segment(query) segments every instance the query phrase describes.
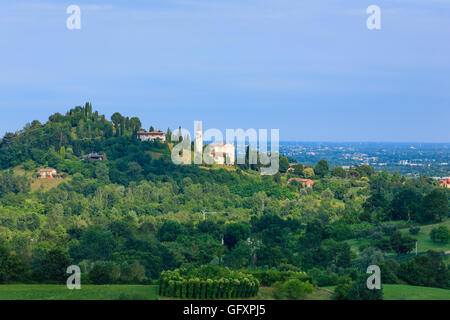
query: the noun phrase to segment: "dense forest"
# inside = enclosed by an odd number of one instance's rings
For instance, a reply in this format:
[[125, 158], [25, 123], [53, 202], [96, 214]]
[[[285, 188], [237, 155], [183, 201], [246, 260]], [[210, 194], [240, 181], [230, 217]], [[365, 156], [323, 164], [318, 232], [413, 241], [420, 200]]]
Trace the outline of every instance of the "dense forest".
[[[83, 283], [156, 283], [164, 270], [199, 270], [200, 266], [246, 272], [258, 279], [262, 286], [275, 286], [282, 297], [300, 297], [298, 290], [310, 291], [312, 286], [337, 286], [335, 299], [379, 299], [381, 294], [360, 290], [367, 266], [374, 264], [381, 266], [383, 283], [410, 284], [450, 289], [450, 268], [443, 250], [414, 253], [417, 235], [423, 226], [436, 224], [431, 234], [433, 242], [440, 248], [449, 242], [448, 220], [450, 191], [426, 176], [411, 180], [396, 173], [376, 172], [369, 166], [357, 166], [347, 171], [340, 167], [329, 168], [328, 162], [321, 160], [315, 165], [289, 164], [290, 160], [281, 155], [279, 173], [273, 176], [260, 176], [258, 166], [174, 165], [170, 160], [171, 134], [167, 129], [167, 142], [142, 142], [135, 137], [142, 125], [140, 119], [114, 113], [109, 121], [87, 104], [71, 109], [64, 115], [58, 113], [51, 115], [45, 124], [35, 120], [18, 132], [5, 134], [0, 143], [0, 283], [65, 283], [67, 266], [74, 264], [81, 266]], [[38, 176], [38, 169], [53, 168], [59, 173], [53, 186], [48, 188]], [[308, 178], [314, 181], [313, 188], [306, 187], [291, 178]], [[87, 159], [82, 156], [91, 153], [106, 155], [105, 161]]]

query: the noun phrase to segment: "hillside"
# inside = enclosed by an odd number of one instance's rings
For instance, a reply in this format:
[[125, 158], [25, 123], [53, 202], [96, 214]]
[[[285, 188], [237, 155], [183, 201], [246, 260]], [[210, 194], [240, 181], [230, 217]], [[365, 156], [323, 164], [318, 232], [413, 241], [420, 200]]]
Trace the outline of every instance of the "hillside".
[[[416, 238], [405, 231], [414, 225], [423, 228], [417, 235], [423, 250], [450, 251], [448, 227], [449, 190], [438, 186], [436, 181], [425, 176], [413, 179], [386, 172], [377, 172], [369, 166], [359, 166], [346, 170], [340, 167], [330, 168], [326, 161], [321, 160], [315, 165], [292, 163], [284, 156], [280, 157], [280, 172], [272, 176], [261, 176], [258, 165], [176, 165], [171, 162], [170, 151], [173, 144], [167, 131], [166, 142], [137, 140], [136, 132], [142, 128], [140, 119], [114, 113], [110, 121], [87, 105], [52, 115], [45, 124], [34, 120], [21, 131], [6, 134], [0, 142], [0, 283], [31, 283], [44, 284], [65, 283], [67, 266], [74, 264], [80, 267], [85, 285], [121, 284], [135, 285], [154, 284], [164, 270], [182, 269], [193, 274], [204, 266], [212, 278], [227, 268], [253, 274], [264, 288], [282, 298], [326, 297], [317, 287], [332, 286], [345, 281], [349, 288], [359, 285], [369, 264], [381, 265], [383, 276], [389, 276], [388, 282], [450, 289], [450, 271], [441, 253], [430, 252], [398, 262], [387, 258], [413, 252]], [[40, 169], [55, 170], [55, 177], [40, 176]], [[430, 240], [431, 229], [443, 226], [437, 231], [438, 238]], [[85, 157], [95, 153], [93, 159]], [[302, 288], [300, 293], [292, 288]]]

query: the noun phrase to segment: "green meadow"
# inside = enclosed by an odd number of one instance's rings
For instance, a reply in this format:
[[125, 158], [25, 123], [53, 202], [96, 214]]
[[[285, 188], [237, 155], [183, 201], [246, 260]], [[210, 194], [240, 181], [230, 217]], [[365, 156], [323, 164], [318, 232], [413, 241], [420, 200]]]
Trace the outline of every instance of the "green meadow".
[[158, 297], [158, 286], [151, 285], [82, 285], [80, 290], [70, 290], [64, 285], [0, 285], [0, 300], [156, 300]]

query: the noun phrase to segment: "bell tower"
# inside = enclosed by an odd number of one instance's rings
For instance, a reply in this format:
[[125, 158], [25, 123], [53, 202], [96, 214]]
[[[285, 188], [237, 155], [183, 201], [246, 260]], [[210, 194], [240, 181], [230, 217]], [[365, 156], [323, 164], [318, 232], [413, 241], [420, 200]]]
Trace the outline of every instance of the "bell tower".
[[195, 121], [194, 127], [196, 127], [194, 143], [194, 164], [202, 164], [203, 143], [202, 128], [202, 121]]

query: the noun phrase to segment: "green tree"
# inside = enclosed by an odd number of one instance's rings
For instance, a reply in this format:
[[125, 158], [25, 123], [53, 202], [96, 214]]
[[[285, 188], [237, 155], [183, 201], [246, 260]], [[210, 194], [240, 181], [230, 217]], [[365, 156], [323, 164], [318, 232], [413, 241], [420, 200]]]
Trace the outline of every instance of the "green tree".
[[443, 217], [444, 218], [448, 216], [448, 198], [447, 194], [445, 190], [438, 189], [434, 189], [434, 190], [424, 197], [422, 207], [422, 215], [420, 218], [421, 222], [427, 222], [440, 219], [438, 220], [442, 221]]
[[436, 243], [441, 243], [445, 244], [449, 242], [450, 238], [450, 232], [447, 226], [442, 225], [432, 229], [430, 235], [431, 240]]
[[327, 161], [322, 159], [316, 165], [314, 169], [315, 174], [321, 177], [323, 177], [329, 173], [329, 165]]
[[279, 172], [282, 173], [286, 173], [289, 168], [289, 161], [287, 157], [283, 156], [282, 155], [279, 159]]
[[341, 167], [337, 166], [332, 169], [331, 174], [332, 176], [342, 178], [346, 178], [347, 174], [347, 172]]
[[224, 241], [225, 245], [227, 246], [229, 250], [233, 249], [236, 244], [241, 240], [246, 240], [250, 235], [250, 225], [246, 223], [240, 222], [236, 223], [231, 223], [227, 224], [225, 228]]
[[309, 167], [308, 167], [303, 170], [303, 174], [305, 178], [310, 178], [314, 177], [315, 173], [313, 168]]
[[415, 246], [416, 240], [408, 235], [403, 236], [399, 230], [398, 232], [394, 233], [390, 238], [390, 244], [393, 250], [398, 254], [405, 254], [411, 251], [412, 251]]
[[67, 277], [66, 270], [70, 266], [72, 261], [68, 254], [63, 249], [59, 248], [54, 248], [47, 252], [44, 256], [41, 262], [43, 279], [46, 280], [56, 281], [60, 283], [64, 283]]

